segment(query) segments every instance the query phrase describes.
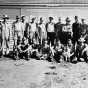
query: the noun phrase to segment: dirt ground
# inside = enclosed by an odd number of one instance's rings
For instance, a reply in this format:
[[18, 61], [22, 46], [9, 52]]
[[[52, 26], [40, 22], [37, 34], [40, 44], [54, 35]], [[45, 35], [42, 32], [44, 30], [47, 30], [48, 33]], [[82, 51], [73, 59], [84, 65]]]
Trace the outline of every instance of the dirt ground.
[[88, 64], [87, 64], [84, 62], [76, 63], [78, 64], [62, 63], [58, 64], [45, 61], [41, 60], [35, 60], [33, 59], [29, 61], [21, 60], [16, 61], [12, 60], [5, 59], [7, 60], [1, 60], [0, 63], [0, 88], [88, 88]]

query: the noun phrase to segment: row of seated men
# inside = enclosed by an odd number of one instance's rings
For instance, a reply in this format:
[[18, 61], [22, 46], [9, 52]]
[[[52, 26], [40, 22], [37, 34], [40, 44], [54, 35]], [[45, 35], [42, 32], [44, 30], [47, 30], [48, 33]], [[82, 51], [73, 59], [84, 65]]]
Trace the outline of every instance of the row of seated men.
[[29, 44], [28, 41], [28, 39], [24, 37], [17, 47], [17, 49], [15, 53], [16, 59], [18, 58], [19, 59], [23, 59], [30, 60], [30, 57], [32, 60], [32, 58], [40, 60], [47, 60], [51, 62], [51, 61], [58, 62], [58, 63], [62, 61], [71, 62], [75, 62], [79, 61], [77, 62], [83, 61], [88, 62], [88, 46], [84, 38], [80, 38], [78, 41], [78, 44], [75, 45], [73, 44], [71, 39], [68, 39], [67, 43], [68, 44], [64, 45], [60, 42], [60, 40], [57, 41], [54, 45], [55, 46], [51, 46], [49, 45], [47, 40], [44, 41], [42, 46], [40, 43], [36, 42], [35, 38], [34, 40], [33, 38], [33, 42]]

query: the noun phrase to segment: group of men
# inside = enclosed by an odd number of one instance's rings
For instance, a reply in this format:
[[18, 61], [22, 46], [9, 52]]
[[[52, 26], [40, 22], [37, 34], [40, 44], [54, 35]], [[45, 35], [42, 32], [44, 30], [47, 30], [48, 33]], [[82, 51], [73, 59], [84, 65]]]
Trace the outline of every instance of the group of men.
[[56, 23], [54, 23], [54, 19], [53, 17], [49, 17], [49, 22], [45, 23], [42, 17], [40, 17], [39, 22], [36, 22], [36, 17], [31, 18], [31, 22], [26, 22], [26, 18], [27, 17], [23, 16], [22, 17], [16, 16], [16, 20], [11, 24], [8, 23], [8, 21], [9, 17], [7, 15], [3, 15], [3, 20], [4, 21], [0, 22], [0, 43], [2, 55], [8, 55], [10, 52], [10, 48], [9, 50], [10, 44], [10, 37], [13, 36], [13, 42], [14, 40], [13, 49], [13, 55], [15, 58], [16, 59], [20, 58], [21, 59], [26, 58], [24, 59], [29, 60], [29, 58], [44, 59], [49, 61], [53, 61], [60, 62], [61, 60], [70, 62], [74, 61], [75, 58], [77, 58], [77, 61], [81, 61], [81, 57], [82, 59], [83, 57], [84, 61], [88, 62], [88, 26], [85, 22], [85, 19], [82, 19], [80, 24], [78, 16], [75, 16], [74, 19], [75, 21], [72, 25], [70, 19], [68, 16], [65, 20], [66, 22], [67, 23], [63, 24], [60, 17], [58, 18], [58, 22]]

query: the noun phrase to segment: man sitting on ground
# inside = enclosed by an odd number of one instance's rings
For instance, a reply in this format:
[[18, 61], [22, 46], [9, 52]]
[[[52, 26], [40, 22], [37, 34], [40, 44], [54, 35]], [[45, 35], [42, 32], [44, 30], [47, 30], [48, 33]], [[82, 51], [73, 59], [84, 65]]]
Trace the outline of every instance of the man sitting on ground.
[[31, 53], [31, 58], [40, 59], [40, 55], [39, 51], [40, 47], [38, 42], [37, 42], [35, 38], [33, 40], [32, 46], [31, 44], [32, 48]]
[[42, 48], [42, 59], [46, 60], [51, 61], [50, 58], [50, 46], [48, 45], [48, 41], [46, 39]]
[[24, 37], [22, 40], [22, 43], [18, 45], [18, 57], [21, 59], [29, 60], [28, 56], [29, 57], [30, 46], [29, 48], [28, 40]]
[[62, 55], [63, 55], [65, 61], [69, 62], [73, 62], [72, 61], [75, 56], [74, 57], [75, 53], [74, 55], [75, 51], [75, 48], [73, 44], [72, 43], [71, 39], [69, 39], [66, 46], [64, 46], [64, 50]]
[[54, 57], [56, 61], [56, 62], [60, 62], [60, 61], [62, 54], [64, 46], [61, 44], [60, 39], [56, 44], [54, 48], [55, 52], [54, 53]]
[[78, 41], [79, 43], [76, 48], [76, 56], [79, 62], [80, 60], [81, 62], [81, 58], [85, 59], [84, 54], [84, 52], [87, 46], [87, 44], [85, 44], [85, 42], [84, 38], [80, 38]]

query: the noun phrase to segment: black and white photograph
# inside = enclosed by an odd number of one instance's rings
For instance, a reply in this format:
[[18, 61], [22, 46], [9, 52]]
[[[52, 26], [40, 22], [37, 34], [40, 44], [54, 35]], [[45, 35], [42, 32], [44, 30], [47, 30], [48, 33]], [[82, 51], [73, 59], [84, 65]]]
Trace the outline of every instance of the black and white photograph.
[[88, 0], [0, 0], [0, 88], [88, 88]]

